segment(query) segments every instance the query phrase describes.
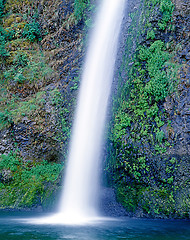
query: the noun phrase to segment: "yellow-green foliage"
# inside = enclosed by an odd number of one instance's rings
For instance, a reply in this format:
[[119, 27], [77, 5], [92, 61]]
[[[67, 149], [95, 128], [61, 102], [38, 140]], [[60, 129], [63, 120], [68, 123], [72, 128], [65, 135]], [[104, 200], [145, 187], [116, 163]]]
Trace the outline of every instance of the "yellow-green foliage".
[[19, 12], [20, 8], [23, 7], [27, 8], [27, 5], [29, 5], [35, 1], [33, 0], [7, 0], [6, 3], [6, 11], [8, 11], [12, 10], [14, 12]]
[[33, 115], [35, 111], [42, 107], [42, 106], [44, 102], [43, 96], [45, 93], [43, 90], [42, 92], [38, 92], [34, 97], [27, 101], [25, 101], [19, 102], [15, 104], [14, 101], [8, 110], [10, 113], [14, 122], [15, 123], [16, 123], [24, 116], [29, 116]]
[[25, 116], [28, 116], [30, 119], [31, 117], [34, 118], [35, 116], [35, 112], [37, 115], [37, 111], [41, 108], [42, 108], [44, 101], [43, 97], [45, 93], [46, 92], [43, 91], [39, 92], [35, 95], [29, 99], [24, 101], [19, 101], [18, 102], [19, 98], [13, 97], [11, 100], [6, 98], [6, 95], [0, 99], [3, 103], [4, 101], [4, 105], [0, 105], [0, 117], [1, 115], [0, 124], [0, 130], [5, 127], [9, 126], [12, 122], [17, 123]]
[[6, 155], [0, 155], [0, 171], [2, 174], [2, 178], [0, 182], [0, 204], [1, 208], [8, 207], [14, 208], [25, 207], [29, 207], [34, 206], [43, 202], [45, 195], [45, 188], [48, 183], [54, 183], [57, 179], [62, 168], [61, 164], [51, 163], [44, 161], [40, 163], [25, 162], [19, 157], [17, 152], [13, 152]]
[[[8, 69], [8, 70], [3, 73], [4, 79], [6, 83], [12, 84], [19, 83], [19, 84], [26, 83], [31, 83], [39, 80], [43, 81], [45, 77], [50, 77], [52, 72], [51, 68], [46, 65], [44, 56], [39, 53], [35, 51], [16, 50], [18, 51], [13, 51], [9, 52], [9, 56], [7, 60], [8, 63], [13, 65]], [[17, 43], [21, 44], [18, 40]], [[11, 85], [8, 87], [11, 88]]]
[[[13, 122], [17, 124], [24, 115], [30, 116], [40, 109], [43, 99], [39, 99], [38, 95], [42, 96], [41, 92], [35, 95], [33, 90], [32, 92], [33, 96], [22, 101], [22, 94], [24, 90], [27, 94], [24, 93], [23, 96], [28, 96], [28, 92], [33, 88], [40, 90], [38, 86], [42, 86], [45, 81], [49, 81], [52, 72], [51, 68], [47, 66], [45, 58], [39, 48], [39, 44], [30, 42], [37, 40], [40, 35], [39, 26], [37, 22], [33, 20], [29, 21], [26, 16], [23, 18], [23, 13], [19, 8], [19, 6], [25, 6], [26, 9], [28, 4], [34, 1], [14, 1], [8, 0], [6, 3], [6, 10], [2, 20], [2, 26], [0, 29], [0, 62], [4, 65], [4, 70], [0, 76], [1, 97], [2, 103], [0, 106], [0, 129], [10, 126]], [[15, 11], [10, 10], [15, 7]]]
[[11, 23], [14, 23], [15, 19], [15, 15], [13, 14], [12, 13], [9, 17], [4, 20], [4, 25], [3, 23], [4, 27], [9, 27], [13, 24]]
[[[33, 46], [31, 46], [30, 42], [25, 39], [17, 39], [9, 41], [7, 45], [6, 45], [8, 50], [10, 51], [10, 55], [14, 57], [19, 51], [20, 53], [20, 50], [31, 50]], [[11, 61], [8, 63], [12, 63], [11, 59], [8, 59], [8, 61]], [[22, 51], [26, 53], [28, 52]], [[13, 58], [12, 59], [13, 61]]]

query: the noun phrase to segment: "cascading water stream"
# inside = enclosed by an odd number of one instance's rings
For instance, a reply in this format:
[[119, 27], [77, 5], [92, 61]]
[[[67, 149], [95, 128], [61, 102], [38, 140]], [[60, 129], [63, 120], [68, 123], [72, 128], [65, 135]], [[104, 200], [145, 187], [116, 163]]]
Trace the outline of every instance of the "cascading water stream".
[[103, 0], [102, 6], [91, 38], [82, 77], [82, 82], [80, 88], [78, 103], [70, 148], [63, 195], [61, 203], [61, 212], [68, 218], [78, 219], [95, 216], [97, 215], [96, 206], [98, 183], [98, 169], [101, 149], [102, 137], [104, 130], [105, 121], [109, 96], [110, 94], [113, 77], [118, 38], [122, 19], [122, 10], [124, 7], [124, 0]]
[[102, 0], [102, 4], [99, 11], [91, 37], [83, 72], [74, 124], [68, 159], [68, 165], [66, 170], [66, 174], [59, 213], [51, 217], [39, 220], [42, 223], [53, 223], [78, 224], [92, 220], [98, 217], [97, 207], [98, 171], [104, 128], [106, 117], [109, 95], [110, 95], [117, 49], [117, 45], [119, 37], [120, 28], [123, 16], [123, 12], [125, 4], [125, 0]]

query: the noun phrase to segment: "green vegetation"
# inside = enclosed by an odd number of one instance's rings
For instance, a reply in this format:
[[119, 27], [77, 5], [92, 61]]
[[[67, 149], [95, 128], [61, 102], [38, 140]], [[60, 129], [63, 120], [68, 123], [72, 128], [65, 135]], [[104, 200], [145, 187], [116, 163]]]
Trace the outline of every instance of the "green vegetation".
[[94, 6], [93, 1], [87, 0], [75, 0], [74, 5], [74, 15], [77, 21], [77, 22], [83, 19], [85, 24], [85, 26], [88, 30], [91, 26], [92, 28], [92, 19], [93, 13], [95, 10], [95, 4]]
[[41, 41], [41, 34], [40, 27], [39, 23], [34, 20], [25, 25], [22, 33], [23, 37], [27, 38], [29, 41], [34, 42], [36, 40]]
[[41, 29], [36, 16], [33, 11], [29, 6], [34, 1], [26, 0], [23, 6], [23, 1], [17, 0], [9, 0], [5, 1], [0, 1], [0, 19], [1, 23], [0, 30], [0, 62], [1, 66], [0, 79], [0, 131], [4, 131], [5, 129], [9, 129], [13, 143], [13, 151], [0, 155], [0, 208], [17, 208], [34, 207], [38, 205], [43, 205], [54, 190], [53, 187], [56, 182], [63, 167], [60, 163], [50, 162], [41, 159], [25, 160], [22, 159], [20, 150], [16, 151], [18, 143], [15, 139], [14, 130], [22, 121], [24, 117], [34, 124], [30, 130], [36, 134], [44, 128], [45, 123], [45, 118], [47, 114], [44, 109], [46, 94], [44, 87], [49, 84], [53, 71], [47, 64], [46, 58], [40, 49], [39, 43], [42, 37]]
[[91, 2], [88, 0], [75, 0], [74, 5], [74, 12], [77, 19], [77, 20], [81, 20], [83, 16], [84, 12], [87, 7], [87, 5]]
[[[164, 108], [164, 100], [174, 92], [178, 83], [177, 76], [178, 66], [173, 61], [173, 53], [168, 51], [164, 39], [158, 39], [160, 32], [166, 31], [169, 35], [171, 31], [170, 25], [172, 21], [172, 14], [174, 7], [171, 0], [147, 0], [144, 9], [144, 15], [142, 15], [140, 25], [137, 21], [138, 9], [136, 13], [131, 13], [132, 23], [130, 27], [126, 46], [126, 51], [123, 57], [123, 63], [120, 70], [122, 72], [127, 72], [128, 80], [124, 83], [121, 77], [119, 84], [119, 94], [116, 98], [114, 108], [114, 119], [112, 124], [110, 140], [112, 143], [111, 155], [106, 168], [112, 175], [116, 188], [118, 200], [122, 203], [127, 210], [131, 212], [136, 212], [141, 209], [146, 214], [153, 217], [168, 216], [183, 217], [187, 215], [188, 210], [190, 206], [189, 202], [182, 203], [182, 199], [179, 199], [179, 191], [177, 179], [180, 164], [178, 159], [167, 155], [168, 149], [172, 147], [170, 141], [166, 135], [165, 127], [170, 131], [170, 122]], [[133, 47], [134, 42], [143, 39], [146, 40], [139, 44], [134, 53], [129, 49]], [[182, 188], [186, 189], [188, 185], [187, 182], [182, 182]], [[138, 23], [141, 27], [136, 31]], [[139, 32], [143, 33], [139, 39]], [[127, 59], [130, 54], [130, 59]], [[122, 74], [119, 71], [118, 75]]]
[[5, 61], [10, 54], [9, 53], [6, 48], [7, 38], [7, 34], [1, 26], [0, 27], [0, 63], [3, 64], [5, 63]]
[[5, 0], [0, 0], [0, 18], [1, 20], [4, 14], [5, 4]]
[[[23, 116], [31, 116], [39, 107], [43, 105], [43, 99], [39, 99], [38, 95], [41, 97], [43, 96], [38, 89], [40, 85], [43, 85], [43, 82], [48, 82], [53, 70], [46, 64], [46, 60], [35, 41], [40, 41], [41, 37], [40, 27], [35, 17], [30, 18], [26, 16], [24, 17], [20, 14], [5, 11], [5, 15], [0, 15], [4, 18], [2, 26], [0, 28], [0, 62], [3, 70], [0, 75], [1, 98], [0, 113], [1, 118], [0, 121], [0, 129], [12, 126], [11, 124], [19, 122]], [[17, 3], [9, 1], [0, 1], [0, 8], [4, 13], [4, 10]], [[30, 94], [30, 99], [23, 100], [23, 97], [27, 97]], [[31, 88], [32, 90], [33, 96], [31, 96]], [[36, 96], [36, 91], [39, 92]]]
[[26, 83], [32, 83], [38, 81], [40, 78], [43, 79], [52, 73], [52, 70], [46, 65], [45, 60], [42, 54], [35, 52], [34, 51], [32, 55], [27, 54], [26, 52], [18, 51], [17, 52], [13, 58], [12, 62], [12, 66], [10, 66], [8, 70], [4, 71], [3, 75], [4, 79], [4, 83], [16, 83], [21, 84], [25, 82]]
[[36, 82], [41, 78], [42, 81], [48, 74], [51, 74], [52, 70], [46, 66], [42, 56], [35, 55], [29, 59], [27, 55], [18, 53], [13, 60], [14, 64], [6, 71], [4, 71], [3, 75], [3, 79], [0, 83], [1, 89], [1, 99], [2, 103], [0, 106], [0, 113], [2, 117], [0, 121], [0, 129], [10, 126], [10, 124], [14, 122], [15, 124], [19, 122], [24, 116], [35, 116], [38, 110], [43, 107], [44, 101], [43, 97], [45, 96], [45, 91], [40, 91], [29, 98], [21, 101], [20, 95], [23, 93], [19, 92], [19, 88], [10, 98], [9, 90], [10, 91], [14, 90], [15, 84], [19, 86], [24, 84], [30, 84], [35, 86]]
[[13, 122], [9, 112], [6, 110], [4, 112], [0, 112], [0, 127], [1, 125], [0, 130], [3, 128], [11, 126], [11, 125]]
[[57, 107], [56, 108], [58, 111], [58, 115], [60, 127], [61, 131], [60, 132], [59, 140], [63, 142], [68, 142], [68, 140], [70, 137], [71, 126], [71, 122], [69, 121], [70, 117], [69, 114], [70, 112], [69, 107], [71, 106], [71, 102], [67, 108], [64, 105], [64, 97], [58, 89], [56, 89], [51, 92], [52, 100], [52, 104]]
[[53, 184], [58, 178], [59, 175], [62, 168], [62, 164], [50, 163], [44, 161], [40, 163], [34, 162], [23, 162], [22, 158], [19, 157], [18, 152], [12, 152], [7, 155], [0, 155], [0, 169], [1, 173], [0, 184], [0, 204], [1, 208], [13, 208], [34, 207], [37, 205], [42, 204], [45, 199], [46, 189], [48, 184], [51, 183]]
[[[76, 100], [74, 96], [72, 95], [65, 95], [60, 92], [60, 89], [56, 88], [50, 92], [52, 105], [54, 106], [54, 114], [56, 117], [57, 125], [60, 130], [56, 135], [54, 138], [56, 141], [60, 142], [62, 148], [63, 160], [65, 160], [68, 154], [68, 144], [70, 139], [71, 131], [71, 125], [73, 117], [73, 106], [75, 106], [75, 102]], [[73, 79], [74, 86], [70, 87], [71, 92], [72, 91], [76, 91], [78, 88], [79, 80], [78, 76], [77, 78]]]
[[168, 22], [172, 21], [172, 13], [174, 9], [174, 3], [173, 5], [172, 1], [165, 0], [161, 0], [160, 3], [160, 11], [162, 15], [161, 21], [158, 22], [158, 25], [161, 30], [162, 30], [166, 29]]

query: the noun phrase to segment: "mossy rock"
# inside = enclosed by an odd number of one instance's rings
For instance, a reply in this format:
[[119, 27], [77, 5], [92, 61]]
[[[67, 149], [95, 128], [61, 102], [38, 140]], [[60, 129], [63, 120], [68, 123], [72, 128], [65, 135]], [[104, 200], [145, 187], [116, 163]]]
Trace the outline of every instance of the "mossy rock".
[[[23, 39], [17, 39], [13, 40], [7, 43], [7, 49], [11, 51], [18, 51], [29, 50], [33, 49], [34, 50], [36, 48], [38, 48], [38, 46], [33, 44], [31, 45], [32, 44], [27, 41], [29, 40]], [[26, 51], [25, 53], [27, 53]]]
[[26, 7], [34, 2], [33, 0], [7, 0], [6, 3], [6, 11], [8, 11], [12, 10], [14, 13], [19, 12], [20, 12], [20, 9], [24, 8], [22, 7], [26, 8]]

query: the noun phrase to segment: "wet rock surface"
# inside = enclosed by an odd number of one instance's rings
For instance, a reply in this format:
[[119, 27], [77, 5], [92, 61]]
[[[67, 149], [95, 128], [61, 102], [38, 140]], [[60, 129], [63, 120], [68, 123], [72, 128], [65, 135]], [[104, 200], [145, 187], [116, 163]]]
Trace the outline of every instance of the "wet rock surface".
[[189, 121], [190, 117], [189, 113], [190, 105], [190, 83], [189, 85], [190, 77], [189, 57], [190, 51], [190, 15], [189, 11], [190, 7], [190, 2], [185, 0], [174, 0], [175, 8], [173, 15], [174, 19], [175, 31], [174, 40], [175, 38], [175, 44], [179, 46], [176, 55], [175, 59], [181, 66], [178, 73], [178, 87], [177, 91], [169, 97], [165, 99], [164, 107], [168, 115], [168, 117], [171, 121], [171, 126], [170, 130], [166, 130], [165, 133], [174, 145], [174, 147], [168, 151], [171, 155], [186, 156], [187, 160], [190, 159], [190, 146], [189, 142], [190, 132], [190, 128]]
[[[111, 131], [116, 132], [117, 141], [113, 142], [113, 135], [107, 146], [107, 150], [105, 154], [105, 162], [109, 160], [107, 176], [109, 184], [115, 186], [117, 199], [123, 203], [128, 214], [138, 217], [178, 218], [189, 218], [190, 214], [189, 197], [189, 190], [190, 150], [189, 139], [190, 135], [189, 128], [189, 111], [190, 107], [189, 90], [189, 53], [190, 49], [189, 44], [189, 28], [190, 26], [189, 1], [173, 1], [174, 5], [174, 10], [172, 16], [173, 19], [170, 30], [162, 30], [159, 25], [162, 17], [159, 6], [154, 7], [147, 15], [143, 21], [142, 16], [147, 9], [142, 10], [142, 5], [137, 1], [129, 1], [130, 7], [125, 11], [127, 12], [123, 28], [125, 29], [121, 34], [121, 46], [119, 50], [118, 63], [115, 80], [116, 79], [114, 91], [116, 97], [120, 97], [122, 102], [117, 102], [115, 106], [117, 109], [117, 104], [122, 106], [118, 115], [114, 111], [114, 117], [117, 123]], [[146, 113], [137, 119], [139, 109], [135, 108], [136, 114], [133, 110], [133, 106], [125, 104], [130, 98], [130, 92], [133, 91], [133, 100], [130, 104], [138, 105], [138, 92], [134, 92], [135, 85], [132, 83], [127, 84], [129, 78], [133, 83], [138, 76], [139, 67], [133, 69], [135, 61], [133, 57], [135, 53], [139, 54], [137, 46], [149, 48], [152, 43], [161, 40], [165, 45], [165, 51], [172, 54], [172, 61], [178, 68], [175, 80], [172, 76], [170, 80], [175, 82], [175, 90], [157, 104], [161, 126], [158, 126], [154, 119], [148, 119]], [[159, 141], [163, 140], [164, 144], [157, 144], [158, 138], [158, 132], [154, 129], [157, 127], [162, 135]], [[147, 81], [148, 83], [150, 79], [147, 74], [143, 81], [142, 88]], [[146, 36], [152, 29], [154, 33], [153, 39]], [[131, 117], [136, 117], [137, 121], [126, 122]], [[149, 29], [139, 33], [144, 25]], [[141, 61], [142, 67], [146, 72], [145, 62]], [[130, 79], [131, 67], [135, 73]], [[140, 125], [144, 126], [143, 132], [141, 129]], [[147, 99], [147, 101], [150, 109], [151, 105]], [[113, 163], [117, 166], [110, 167]], [[140, 11], [134, 11], [136, 7]], [[121, 91], [122, 87], [127, 91]], [[119, 96], [120, 92], [124, 95]], [[144, 134], [142, 137], [141, 130]], [[141, 93], [143, 98], [143, 90]]]
[[110, 188], [101, 188], [100, 191], [100, 200], [99, 209], [102, 215], [104, 216], [113, 217], [117, 217], [126, 216], [127, 214], [127, 213], [121, 204], [117, 202], [116, 197], [116, 193], [115, 195], [114, 189]]
[[[26, 117], [21, 117], [16, 123], [12, 122], [10, 127], [6, 130], [2, 130], [1, 133], [0, 150], [2, 154], [7, 154], [17, 146], [20, 152], [20, 156], [26, 161], [33, 160], [40, 161], [44, 159], [56, 162], [63, 158], [67, 143], [65, 142], [65, 138], [60, 137], [61, 127], [60, 122], [62, 118], [65, 118], [69, 125], [71, 125], [73, 112], [73, 103], [76, 96], [76, 81], [72, 81], [79, 76], [81, 66], [83, 59], [82, 43], [83, 25], [82, 21], [76, 24], [73, 11], [73, 1], [60, 1], [55, 0], [53, 1], [37, 1], [36, 3], [31, 9], [38, 12], [38, 18], [43, 36], [40, 45], [40, 51], [42, 51], [48, 64], [54, 71], [53, 75], [43, 83], [37, 82], [36, 88], [33, 86], [21, 85], [18, 92], [18, 87], [14, 90], [17, 95], [21, 93], [19, 96], [23, 101], [29, 99], [38, 92], [43, 91], [43, 95], [41, 97], [42, 101], [40, 108], [33, 113]], [[60, 111], [64, 108], [70, 111], [63, 116], [60, 116]], [[24, 4], [20, 12], [26, 11], [25, 10]]]

